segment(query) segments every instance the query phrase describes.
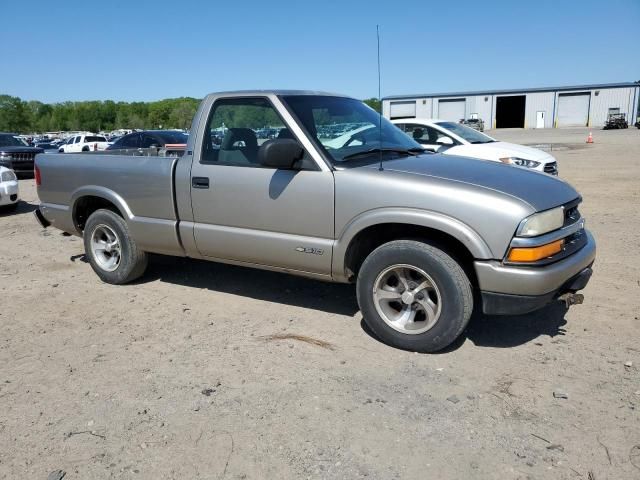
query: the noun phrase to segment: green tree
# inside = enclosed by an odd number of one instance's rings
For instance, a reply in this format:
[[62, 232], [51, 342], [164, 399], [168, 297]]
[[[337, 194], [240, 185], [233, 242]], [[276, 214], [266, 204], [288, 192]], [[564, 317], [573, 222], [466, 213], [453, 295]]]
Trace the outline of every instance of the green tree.
[[31, 120], [27, 106], [20, 98], [7, 95], [0, 95], [0, 131], [20, 133], [24, 133], [29, 132]]
[[381, 113], [381, 102], [379, 99], [375, 98], [371, 98], [363, 100], [363, 102], [373, 109], [379, 113]]

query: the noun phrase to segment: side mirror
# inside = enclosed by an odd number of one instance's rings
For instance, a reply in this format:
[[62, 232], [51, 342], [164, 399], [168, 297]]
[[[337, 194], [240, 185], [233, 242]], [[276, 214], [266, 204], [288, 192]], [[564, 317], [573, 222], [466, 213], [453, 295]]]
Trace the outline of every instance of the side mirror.
[[453, 145], [453, 140], [449, 137], [444, 136], [439, 138], [436, 141], [437, 144], [446, 145]]
[[266, 167], [270, 167], [278, 169], [293, 169], [294, 164], [303, 157], [304, 151], [297, 141], [290, 139], [273, 139], [267, 141], [261, 145], [258, 151], [258, 160], [259, 164]]

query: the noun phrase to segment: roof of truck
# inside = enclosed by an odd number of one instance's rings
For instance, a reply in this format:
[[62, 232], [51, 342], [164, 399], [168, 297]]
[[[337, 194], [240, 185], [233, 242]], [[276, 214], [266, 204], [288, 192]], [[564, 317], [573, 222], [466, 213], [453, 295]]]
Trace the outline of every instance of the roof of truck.
[[276, 89], [270, 89], [268, 90], [238, 90], [234, 91], [212, 92], [207, 96], [223, 96], [221, 95], [229, 96], [236, 95], [240, 96], [261, 95], [266, 95], [270, 94], [277, 95], [322, 95], [331, 96], [350, 97], [347, 95], [322, 91], [304, 90]]

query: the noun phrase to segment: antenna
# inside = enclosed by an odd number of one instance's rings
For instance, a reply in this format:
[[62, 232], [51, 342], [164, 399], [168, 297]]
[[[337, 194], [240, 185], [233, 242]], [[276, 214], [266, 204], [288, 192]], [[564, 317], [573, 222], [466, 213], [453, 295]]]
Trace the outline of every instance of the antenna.
[[381, 77], [380, 54], [380, 43], [379, 26], [377, 23], [376, 27], [377, 39], [377, 58], [378, 80], [378, 99], [380, 103], [379, 122], [379, 171], [383, 171], [382, 161], [383, 157], [382, 146], [382, 111], [381, 88]]

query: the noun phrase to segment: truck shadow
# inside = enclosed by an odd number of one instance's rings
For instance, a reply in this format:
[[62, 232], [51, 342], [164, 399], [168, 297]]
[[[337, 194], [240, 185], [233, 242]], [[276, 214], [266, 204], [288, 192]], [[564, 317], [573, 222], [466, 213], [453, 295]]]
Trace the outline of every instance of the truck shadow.
[[9, 210], [0, 206], [0, 217], [2, 217], [33, 212], [33, 211], [37, 209], [38, 205], [34, 204], [21, 200], [18, 204], [17, 208], [14, 210]]
[[154, 280], [225, 293], [271, 302], [311, 309], [339, 315], [354, 316], [358, 311], [354, 286], [350, 285], [328, 283], [275, 272], [192, 259], [154, 255], [150, 259], [148, 268], [140, 283]]
[[[138, 281], [145, 282], [156, 280], [196, 288], [232, 294], [265, 301], [311, 309], [323, 312], [354, 317], [360, 311], [356, 301], [355, 287], [351, 285], [328, 283], [285, 274], [192, 259], [152, 255], [146, 274]], [[462, 336], [441, 353], [452, 352], [461, 347], [468, 338], [477, 347], [509, 348], [525, 344], [541, 336], [553, 337], [564, 334], [566, 307], [561, 302], [556, 302], [536, 312], [519, 316], [489, 316], [475, 313]], [[380, 341], [361, 319], [361, 326], [367, 334]]]
[[554, 302], [539, 311], [517, 316], [500, 316], [474, 315], [464, 335], [467, 338], [477, 346], [483, 347], [506, 348], [518, 346], [532, 341], [541, 336], [555, 337], [565, 335], [566, 331], [564, 327], [567, 323], [565, 318], [568, 308], [561, 302]]
[[[477, 347], [510, 348], [526, 344], [542, 336], [552, 337], [565, 335], [566, 331], [563, 327], [567, 322], [564, 317], [568, 309], [560, 302], [554, 302], [541, 310], [520, 316], [491, 316], [478, 313], [474, 313], [466, 329], [458, 339], [446, 348], [436, 354], [445, 354], [458, 350], [468, 339]], [[362, 319], [361, 326], [366, 333], [373, 338], [380, 341]]]

